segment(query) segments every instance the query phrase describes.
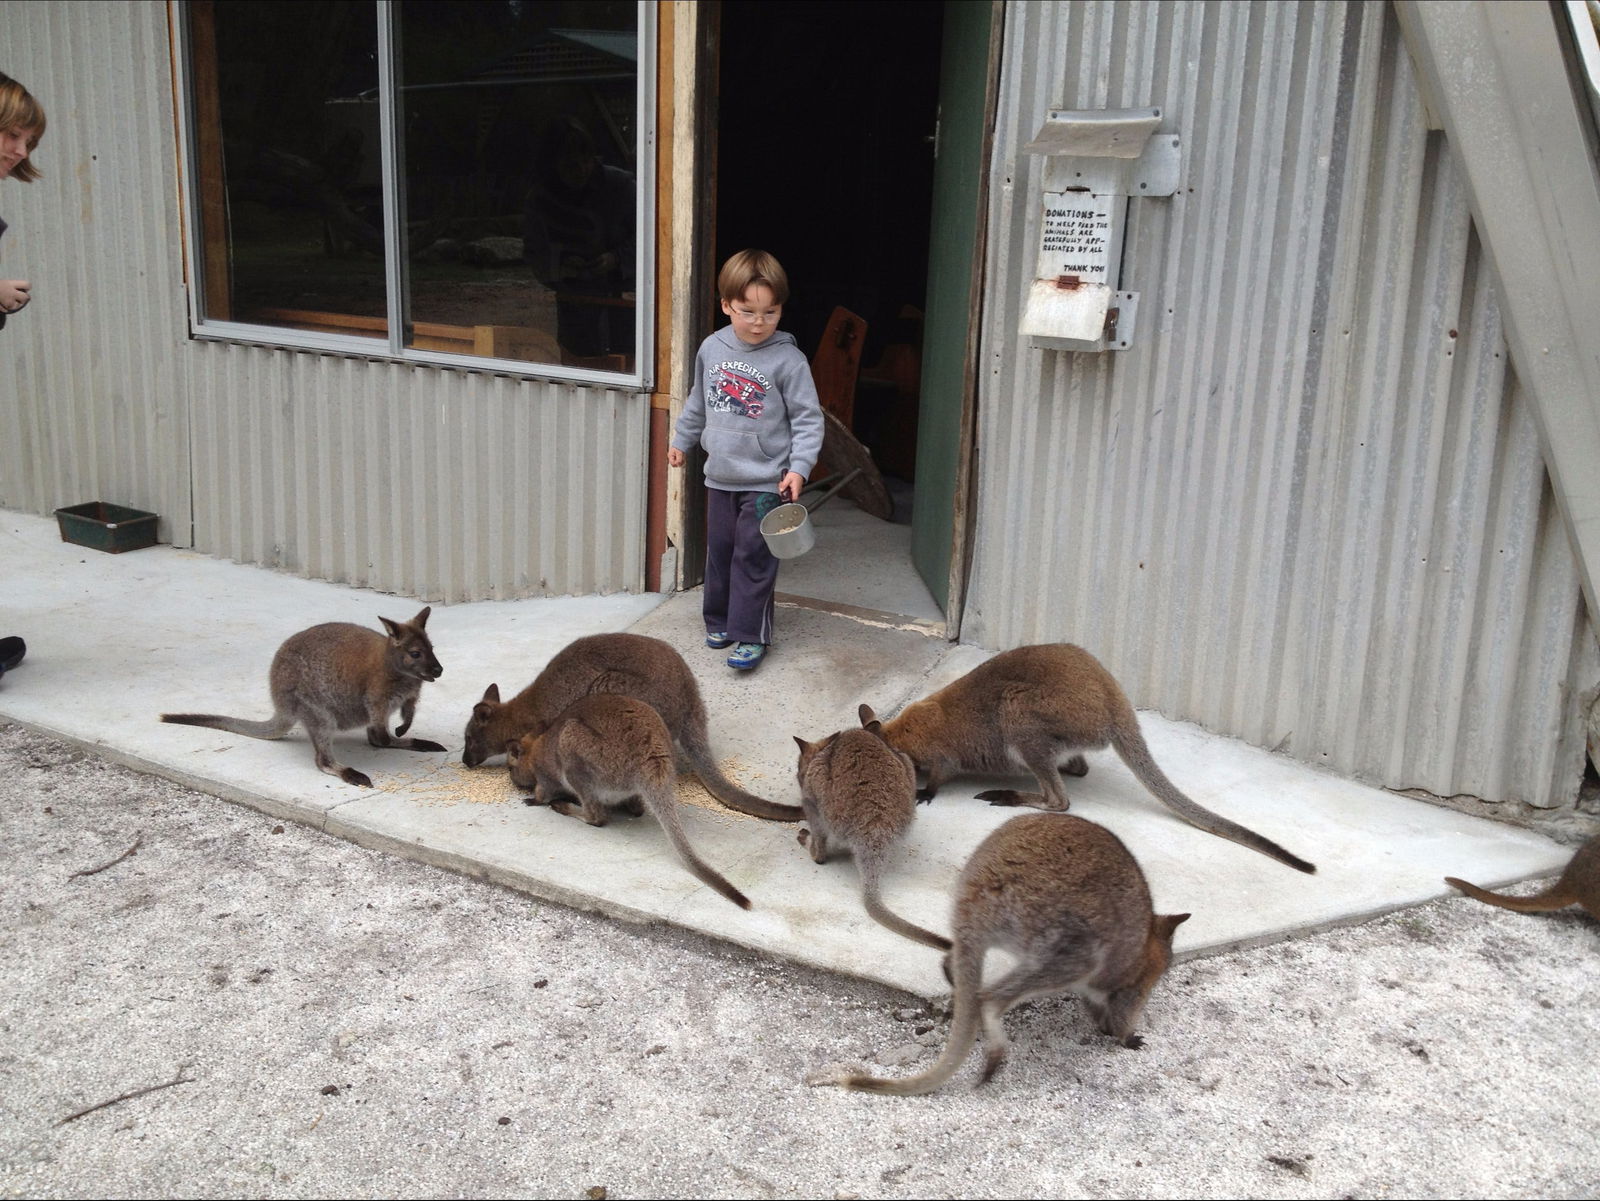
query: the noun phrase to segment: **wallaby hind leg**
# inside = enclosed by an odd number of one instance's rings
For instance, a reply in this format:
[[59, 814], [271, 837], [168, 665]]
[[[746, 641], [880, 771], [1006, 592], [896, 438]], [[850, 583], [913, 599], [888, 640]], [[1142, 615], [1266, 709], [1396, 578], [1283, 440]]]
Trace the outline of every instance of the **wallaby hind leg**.
[[591, 795], [580, 794], [578, 804], [566, 799], [551, 800], [548, 804], [552, 810], [564, 816], [581, 817], [586, 823], [596, 827], [603, 827], [609, 824], [610, 813], [607, 809], [594, 801]]
[[[376, 724], [367, 726], [367, 739], [370, 745], [379, 748], [402, 749], [426, 752], [441, 752], [447, 749], [442, 745], [432, 741], [418, 738], [390, 736], [385, 724]], [[403, 730], [409, 726], [409, 720], [399, 729]]]
[[566, 770], [568, 777], [565, 783], [578, 798], [578, 806], [565, 799], [552, 799], [549, 803], [550, 808], [565, 816], [581, 816], [584, 821], [592, 826], [602, 827], [610, 823], [610, 810], [597, 798], [600, 794], [598, 782], [584, 763], [574, 767], [569, 764]]
[[525, 805], [546, 807], [557, 801], [568, 801], [577, 802], [578, 798], [566, 789], [562, 782], [546, 774], [536, 772], [536, 776], [533, 795], [523, 797]]
[[442, 752], [447, 748], [433, 741], [403, 736], [410, 727], [415, 712], [416, 697], [406, 697], [401, 704], [401, 723], [394, 736], [390, 734], [388, 728], [389, 717], [388, 702], [377, 704], [369, 696], [366, 706], [368, 715], [367, 738], [370, 745], [380, 748], [402, 749], [426, 752]]
[[642, 796], [634, 795], [614, 807], [614, 811], [628, 817], [642, 817], [645, 811], [645, 804]]
[[[1052, 812], [1066, 812], [1070, 804], [1062, 780], [1062, 773], [1056, 766], [1060, 751], [1058, 746], [1045, 737], [1034, 741], [1016, 744], [1016, 749], [1024, 763], [1037, 779], [1042, 791], [1038, 793], [1025, 792], [1009, 789], [986, 790], [976, 798], [997, 806], [1026, 806]], [[1083, 763], [1085, 772], [1088, 768], [1082, 756], [1077, 756], [1066, 765], [1070, 768], [1076, 763]]]
[[822, 827], [818, 825], [815, 830], [808, 827], [801, 827], [797, 833], [797, 842], [808, 850], [815, 863], [822, 864], [827, 862], [829, 851], [827, 839]]
[[1002, 1020], [1005, 1013], [1020, 1001], [1036, 996], [1071, 990], [1095, 967], [1090, 957], [1078, 950], [1071, 949], [1046, 956], [1028, 956], [981, 995], [985, 1045], [985, 1070], [982, 1079], [985, 1083], [1003, 1063], [1007, 1046]]
[[328, 731], [317, 725], [305, 722], [308, 735], [313, 747], [317, 768], [327, 774], [334, 775], [349, 784], [369, 788], [373, 786], [371, 779], [366, 774], [338, 763], [332, 756], [328, 747]]
[[828, 828], [823, 820], [815, 798], [803, 791], [801, 808], [804, 820], [809, 823], [809, 827], [801, 827], [797, 833], [797, 842], [808, 850], [815, 863], [822, 864], [826, 862], [829, 854], [828, 837]]

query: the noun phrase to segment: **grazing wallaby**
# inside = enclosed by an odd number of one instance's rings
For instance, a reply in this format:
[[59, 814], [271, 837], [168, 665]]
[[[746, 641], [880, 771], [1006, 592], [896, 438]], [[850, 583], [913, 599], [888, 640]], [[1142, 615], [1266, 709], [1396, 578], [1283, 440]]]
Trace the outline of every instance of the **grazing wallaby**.
[[[263, 739], [281, 739], [297, 722], [303, 725], [312, 744], [319, 769], [355, 786], [372, 787], [372, 780], [362, 772], [337, 763], [328, 751], [331, 734], [365, 724], [370, 745], [420, 751], [445, 751], [445, 746], [428, 740], [403, 737], [411, 725], [422, 683], [438, 679], [443, 673], [424, 628], [432, 607], [424, 607], [409, 623], [380, 618], [388, 636], [351, 623], [323, 623], [293, 635], [280, 646], [272, 662], [268, 679], [275, 713], [265, 722], [210, 714], [161, 714], [163, 722], [200, 726]], [[389, 716], [398, 706], [401, 722], [392, 737], [388, 730]]]
[[864, 704], [857, 710], [863, 728], [839, 732], [815, 744], [796, 737], [800, 751], [798, 773], [805, 816], [810, 825], [799, 830], [799, 840], [819, 865], [825, 862], [834, 843], [854, 853], [861, 879], [864, 905], [870, 916], [896, 933], [941, 950], [949, 950], [950, 940], [902, 919], [885, 908], [881, 899], [881, 875], [890, 850], [910, 828], [915, 812], [915, 770], [909, 758], [890, 747], [871, 708]]
[[1600, 919], [1600, 836], [1581, 846], [1555, 883], [1541, 893], [1523, 897], [1489, 891], [1455, 877], [1446, 877], [1444, 881], [1469, 896], [1489, 904], [1520, 912], [1540, 912], [1556, 910], [1575, 904], [1579, 905], [1595, 918]]
[[[1169, 965], [1174, 929], [1191, 915], [1155, 915], [1143, 871], [1121, 842], [1105, 827], [1067, 814], [1035, 814], [1012, 819], [993, 831], [977, 848], [962, 871], [956, 890], [953, 921], [954, 944], [945, 965], [953, 987], [953, 1016], [948, 1042], [938, 1061], [924, 1074], [899, 1080], [837, 1072], [810, 1082], [894, 1095], [921, 1095], [935, 1090], [956, 1074], [976, 1040], [981, 1020], [985, 1044], [984, 1083], [1004, 1063], [1007, 1047], [1002, 1018], [1021, 999], [1067, 991], [1082, 998], [1102, 1031], [1129, 1048], [1140, 1048], [1143, 1040], [1133, 1032], [1149, 994]], [[1018, 964], [991, 987], [980, 992], [984, 957], [991, 948], [1016, 955]]]
[[511, 778], [516, 785], [535, 794], [527, 803], [545, 805], [566, 816], [579, 816], [591, 826], [606, 826], [613, 808], [637, 817], [647, 809], [663, 827], [683, 863], [697, 878], [745, 910], [751, 908], [747, 897], [696, 855], [682, 828], [675, 791], [676, 772], [671, 737], [657, 712], [642, 701], [615, 694], [598, 694], [577, 699], [544, 730], [525, 734], [506, 746]]
[[942, 784], [961, 772], [1006, 773], [1027, 769], [1037, 778], [1043, 794], [991, 789], [978, 797], [997, 805], [1026, 805], [1051, 811], [1065, 811], [1069, 804], [1061, 774], [1083, 775], [1088, 769], [1081, 752], [1112, 746], [1144, 786], [1183, 819], [1203, 830], [1261, 852], [1303, 872], [1315, 873], [1315, 866], [1260, 835], [1195, 803], [1173, 785], [1152, 758], [1129, 700], [1107, 670], [1087, 650], [1066, 643], [1023, 647], [1003, 652], [884, 724], [884, 735], [892, 746], [907, 753], [928, 778], [918, 797], [930, 801]]
[[800, 807], [776, 804], [744, 791], [727, 778], [710, 751], [706, 712], [697, 683], [681, 655], [668, 644], [656, 638], [626, 633], [591, 635], [574, 641], [556, 655], [533, 682], [508, 702], [502, 702], [497, 684], [490, 684], [471, 714], [465, 730], [464, 765], [472, 768], [503, 752], [508, 743], [529, 732], [544, 730], [572, 701], [589, 694], [619, 694], [640, 699], [657, 711], [687, 762], [711, 794], [728, 807], [755, 817], [796, 822], [803, 816]]

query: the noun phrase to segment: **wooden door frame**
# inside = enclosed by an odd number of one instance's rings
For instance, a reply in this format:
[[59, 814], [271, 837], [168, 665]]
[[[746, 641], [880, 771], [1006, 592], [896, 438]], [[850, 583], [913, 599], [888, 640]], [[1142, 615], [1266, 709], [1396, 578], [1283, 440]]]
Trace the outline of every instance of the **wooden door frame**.
[[703, 493], [697, 455], [684, 469], [669, 470], [664, 462], [672, 431], [688, 392], [696, 347], [711, 330], [711, 311], [703, 301], [715, 272], [714, 246], [716, 147], [715, 137], [717, 38], [720, 22], [718, 7], [685, 0], [663, 0], [658, 7], [656, 234], [655, 285], [656, 296], [655, 389], [651, 396], [647, 499], [646, 586], [649, 591], [680, 590], [698, 583], [703, 571], [703, 523], [695, 522], [689, 505]]
[[963, 397], [958, 438], [959, 450], [953, 506], [953, 528], [945, 618], [947, 639], [958, 641], [972, 557], [976, 507], [971, 503], [975, 488], [979, 359], [982, 348], [983, 296], [986, 281], [991, 169], [997, 115], [1006, 8], [1005, 0], [991, 0], [990, 31], [984, 110], [980, 176], [977, 200], [977, 220], [970, 268], [968, 303], [968, 334], [964, 366]]

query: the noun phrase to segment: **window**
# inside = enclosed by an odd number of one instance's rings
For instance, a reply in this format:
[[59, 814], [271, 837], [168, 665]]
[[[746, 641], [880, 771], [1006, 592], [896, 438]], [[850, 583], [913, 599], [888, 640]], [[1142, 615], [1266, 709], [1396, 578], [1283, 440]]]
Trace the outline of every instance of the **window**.
[[187, 172], [197, 334], [442, 362], [644, 386], [649, 316], [643, 264], [649, 260], [651, 62], [648, 5], [626, 0], [289, 0], [265, 4], [193, 0], [182, 7]]

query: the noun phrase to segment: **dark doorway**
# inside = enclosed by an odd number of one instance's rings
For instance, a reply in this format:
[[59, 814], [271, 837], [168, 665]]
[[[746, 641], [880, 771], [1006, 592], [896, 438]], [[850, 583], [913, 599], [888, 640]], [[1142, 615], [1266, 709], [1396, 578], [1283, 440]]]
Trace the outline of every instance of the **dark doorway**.
[[[909, 523], [916, 465], [922, 316], [925, 312], [945, 5], [925, 3], [848, 3], [733, 0], [720, 6], [715, 174], [714, 274], [717, 265], [743, 247], [758, 246], [776, 254], [790, 276], [791, 294], [782, 323], [808, 357], [815, 354], [833, 310], [841, 305], [867, 322], [851, 428], [873, 455], [895, 499], [895, 523]], [[786, 564], [779, 591], [793, 592], [796, 575]], [[707, 317], [707, 331], [723, 319]], [[820, 566], [807, 563], [805, 577]]]

